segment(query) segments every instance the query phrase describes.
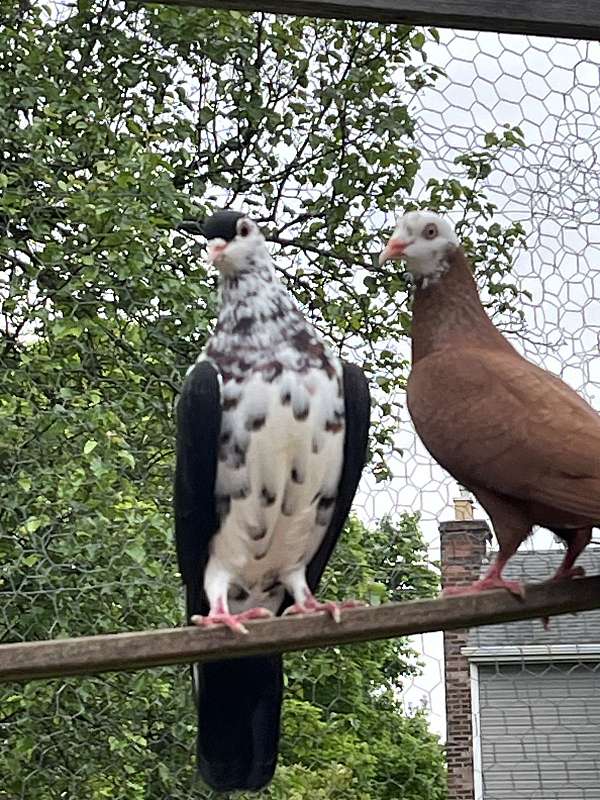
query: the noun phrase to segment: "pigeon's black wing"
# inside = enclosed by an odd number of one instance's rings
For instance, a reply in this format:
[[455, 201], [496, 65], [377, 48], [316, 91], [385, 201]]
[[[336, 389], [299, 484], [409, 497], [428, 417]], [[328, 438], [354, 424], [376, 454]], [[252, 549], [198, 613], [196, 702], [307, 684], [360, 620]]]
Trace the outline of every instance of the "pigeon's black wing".
[[176, 409], [177, 423], [177, 452], [175, 486], [175, 534], [179, 568], [187, 593], [188, 615], [208, 612], [203, 590], [203, 576], [208, 557], [208, 545], [218, 526], [215, 492], [219, 433], [221, 425], [221, 408], [219, 378], [216, 368], [209, 361], [201, 361], [195, 365], [185, 379]]
[[[283, 686], [282, 656], [269, 656], [193, 665], [193, 677], [199, 717], [197, 747], [199, 772], [208, 784], [219, 791], [257, 790], [269, 782], [276, 767]], [[207, 614], [209, 610], [203, 587], [204, 572], [208, 559], [210, 540], [218, 528], [215, 489], [221, 416], [221, 405], [218, 371], [207, 360], [196, 364], [185, 380], [177, 407], [177, 456], [175, 486], [175, 530], [179, 567], [186, 589], [188, 622], [193, 614]]]
[[370, 418], [370, 395], [368, 383], [361, 369], [354, 365], [343, 363], [343, 382], [345, 405], [345, 432], [342, 473], [332, 517], [322, 542], [317, 552], [307, 567], [307, 582], [311, 591], [316, 592], [322, 574], [330, 558], [351, 508], [355, 493], [366, 461]]

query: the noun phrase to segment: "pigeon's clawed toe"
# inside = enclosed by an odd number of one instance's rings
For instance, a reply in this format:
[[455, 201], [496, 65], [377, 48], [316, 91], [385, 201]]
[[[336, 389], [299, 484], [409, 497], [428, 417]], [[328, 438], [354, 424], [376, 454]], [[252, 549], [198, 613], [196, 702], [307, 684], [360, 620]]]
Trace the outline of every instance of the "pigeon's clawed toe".
[[337, 624], [341, 621], [341, 614], [342, 610], [363, 607], [368, 605], [362, 601], [351, 599], [339, 602], [335, 601], [331, 601], [319, 602], [315, 597], [310, 597], [302, 603], [296, 603], [289, 607], [284, 611], [284, 615], [299, 615], [323, 612], [328, 613]]
[[225, 626], [235, 633], [240, 634], [248, 634], [247, 628], [243, 625], [242, 620], [239, 615], [224, 612], [220, 613], [210, 614], [206, 616], [200, 615], [192, 615], [191, 620], [192, 624], [200, 627], [211, 628], [221, 625]]
[[551, 580], [555, 581], [567, 579], [573, 579], [578, 578], [585, 577], [586, 573], [584, 568], [580, 566], [576, 567], [566, 568], [560, 567]]
[[211, 628], [222, 624], [235, 633], [248, 634], [248, 630], [243, 623], [247, 621], [273, 617], [274, 615], [270, 610], [260, 607], [256, 607], [237, 614], [233, 614], [226, 612], [210, 613], [206, 616], [198, 615], [191, 616], [191, 623], [200, 627]]
[[443, 597], [454, 596], [464, 596], [497, 589], [505, 589], [518, 598], [524, 599], [525, 595], [525, 589], [522, 583], [517, 581], [507, 580], [498, 575], [491, 577], [485, 577], [468, 586], [453, 586], [445, 588], [442, 593]]

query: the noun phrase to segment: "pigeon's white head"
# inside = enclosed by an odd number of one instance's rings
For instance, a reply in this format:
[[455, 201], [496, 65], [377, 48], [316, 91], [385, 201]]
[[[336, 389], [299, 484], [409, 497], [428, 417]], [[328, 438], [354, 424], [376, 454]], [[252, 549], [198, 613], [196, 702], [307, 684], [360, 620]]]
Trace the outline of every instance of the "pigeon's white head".
[[266, 251], [265, 240], [258, 227], [249, 217], [242, 213], [230, 210], [217, 211], [202, 224], [202, 231], [208, 242], [208, 258], [223, 274], [233, 275], [241, 270], [247, 270], [257, 265], [257, 257], [263, 261]]
[[401, 260], [405, 262], [407, 271], [411, 273], [415, 279], [431, 280], [440, 275], [446, 268], [448, 252], [459, 244], [458, 238], [449, 222], [431, 211], [411, 211], [399, 219], [395, 230], [379, 257], [379, 265], [389, 260]]

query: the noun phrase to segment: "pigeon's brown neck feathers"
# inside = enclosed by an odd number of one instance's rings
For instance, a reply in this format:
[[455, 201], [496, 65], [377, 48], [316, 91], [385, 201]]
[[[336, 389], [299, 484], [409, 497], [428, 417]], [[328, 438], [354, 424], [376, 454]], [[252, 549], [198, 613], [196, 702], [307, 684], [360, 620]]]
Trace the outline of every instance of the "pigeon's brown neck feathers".
[[512, 347], [493, 325], [482, 306], [469, 263], [462, 249], [458, 247], [452, 250], [447, 257], [448, 267], [436, 281], [417, 286], [413, 304], [412, 331], [412, 350], [413, 364], [435, 351], [449, 347], [453, 348], [467, 345], [475, 340], [481, 345], [486, 339], [492, 346], [512, 349]]

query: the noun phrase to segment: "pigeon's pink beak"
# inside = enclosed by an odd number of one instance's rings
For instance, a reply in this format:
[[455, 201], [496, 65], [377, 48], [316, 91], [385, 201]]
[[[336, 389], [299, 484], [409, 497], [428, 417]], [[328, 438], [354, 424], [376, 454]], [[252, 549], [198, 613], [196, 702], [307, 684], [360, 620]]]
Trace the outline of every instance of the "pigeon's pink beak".
[[388, 242], [386, 246], [379, 256], [379, 266], [383, 265], [386, 260], [402, 258], [404, 256], [406, 248], [414, 242], [410, 240], [404, 240], [392, 237]]
[[208, 257], [211, 262], [215, 264], [221, 259], [225, 251], [228, 243], [221, 239], [216, 239], [208, 243]]

